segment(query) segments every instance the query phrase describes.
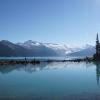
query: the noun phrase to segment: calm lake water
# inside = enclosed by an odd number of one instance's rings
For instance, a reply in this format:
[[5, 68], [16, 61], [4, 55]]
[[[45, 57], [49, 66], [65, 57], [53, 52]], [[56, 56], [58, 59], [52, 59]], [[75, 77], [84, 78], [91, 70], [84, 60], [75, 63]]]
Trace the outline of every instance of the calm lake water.
[[66, 100], [67, 97], [67, 100], [77, 100], [81, 98], [87, 99], [92, 98], [91, 100], [93, 100], [94, 96], [97, 98], [99, 98], [100, 90], [99, 78], [100, 74], [100, 64], [98, 63], [84, 63], [86, 62], [80, 63], [71, 63], [65, 62], [67, 63], [42, 63], [38, 65], [12, 65], [6, 65], [0, 66], [0, 100], [2, 99], [6, 99], [10, 98], [10, 100], [13, 99], [21, 99], [26, 100], [24, 99], [31, 100], [29, 99], [36, 100]]

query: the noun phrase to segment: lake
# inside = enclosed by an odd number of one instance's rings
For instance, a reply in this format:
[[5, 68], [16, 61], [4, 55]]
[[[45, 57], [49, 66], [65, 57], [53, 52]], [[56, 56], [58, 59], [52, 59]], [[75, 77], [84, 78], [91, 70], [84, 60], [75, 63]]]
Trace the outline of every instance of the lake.
[[100, 64], [98, 63], [88, 63], [84, 62], [80, 63], [74, 63], [66, 62], [62, 63], [58, 62], [60, 63], [43, 63], [36, 65], [27, 64], [29, 65], [4, 65], [0, 66], [0, 100], [2, 99], [17, 100], [23, 99], [23, 100], [27, 99], [28, 100], [81, 100], [79, 99], [86, 100], [95, 100], [96, 97], [99, 100], [100, 100], [100, 95], [99, 97], [100, 91], [99, 77], [100, 75]]

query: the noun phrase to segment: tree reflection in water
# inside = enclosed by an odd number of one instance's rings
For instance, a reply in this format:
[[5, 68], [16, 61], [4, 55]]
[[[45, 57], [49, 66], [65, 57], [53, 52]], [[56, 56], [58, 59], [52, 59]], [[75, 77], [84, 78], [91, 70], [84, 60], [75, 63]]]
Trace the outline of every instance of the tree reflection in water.
[[96, 66], [96, 73], [97, 85], [99, 85], [100, 72], [100, 62], [94, 62], [94, 63]]
[[[19, 71], [24, 70], [26, 72], [30, 73], [42, 70], [59, 69], [58, 68], [68, 67], [66, 66], [73, 63], [67, 63], [69, 62], [65, 63], [48, 63], [44, 62], [46, 63], [35, 64], [35, 65], [30, 64], [24, 65], [20, 64], [12, 65], [0, 65], [0, 73], [5, 74], [9, 73], [15, 70]], [[100, 62], [87, 63], [86, 61], [85, 65], [86, 63], [86, 67], [90, 67], [94, 64], [96, 67], [96, 77], [97, 83], [99, 86], [100, 72]], [[77, 64], [82, 64], [80, 63], [74, 63]]]

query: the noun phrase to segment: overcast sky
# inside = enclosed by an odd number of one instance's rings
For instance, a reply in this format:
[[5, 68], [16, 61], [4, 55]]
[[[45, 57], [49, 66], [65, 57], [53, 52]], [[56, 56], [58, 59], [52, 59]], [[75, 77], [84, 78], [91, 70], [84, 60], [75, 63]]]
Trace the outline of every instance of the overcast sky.
[[22, 42], [28, 40], [32, 40], [42, 42], [61, 43], [72, 45], [76, 45], [93, 44], [94, 46], [95, 42], [96, 34], [98, 32], [100, 36], [100, 0], [0, 0], [0, 40], [8, 40], [14, 42]]

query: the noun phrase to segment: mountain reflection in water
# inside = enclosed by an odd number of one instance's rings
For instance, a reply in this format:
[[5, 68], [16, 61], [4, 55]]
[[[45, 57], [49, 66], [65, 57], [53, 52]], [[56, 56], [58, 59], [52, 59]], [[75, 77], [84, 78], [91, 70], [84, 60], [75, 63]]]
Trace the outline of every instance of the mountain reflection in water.
[[[5, 74], [9, 73], [15, 70], [20, 71], [22, 70], [26, 72], [30, 73], [43, 70], [57, 69], [67, 67], [67, 65], [72, 64], [67, 62], [68, 63], [59, 63], [61, 62], [57, 63], [52, 62], [54, 63], [45, 63], [47, 62], [39, 64], [34, 65], [30, 64], [24, 65], [20, 64], [12, 65], [0, 65], [0, 73]], [[100, 62], [94, 62], [92, 63], [86, 63], [86, 66], [87, 68], [94, 64], [96, 67], [96, 74], [97, 84], [99, 84], [100, 72]], [[74, 63], [77, 64], [82, 64], [80, 63]]]
[[56, 69], [66, 67], [67, 64], [65, 63], [45, 63], [44, 61], [44, 63], [32, 65], [33, 64], [28, 64], [24, 65], [20, 64], [12, 65], [0, 65], [0, 72], [3, 74], [10, 73], [11, 71], [18, 70], [16, 71], [24, 70], [25, 72], [29, 72], [30, 73], [38, 71], [43, 70]]
[[[82, 96], [82, 100], [83, 100], [85, 96], [87, 99], [84, 100], [88, 100], [92, 100], [90, 99], [94, 97], [92, 96], [97, 96], [98, 94], [99, 99], [96, 100], [100, 100], [100, 95], [99, 97], [100, 91], [100, 87], [99, 83], [100, 75], [100, 64], [99, 62], [95, 62], [89, 63], [83, 62], [79, 63], [65, 62], [61, 63], [60, 62], [56, 63], [42, 63], [35, 65], [28, 64], [26, 65], [17, 64], [15, 65], [4, 65], [0, 66], [0, 99], [1, 97], [3, 98], [14, 97], [19, 99], [20, 98], [28, 98], [34, 98], [38, 100], [43, 100], [45, 99], [50, 100], [51, 97], [51, 100], [55, 100], [55, 97], [59, 98], [56, 100], [62, 100], [63, 97], [66, 100], [68, 97], [69, 99], [67, 100], [75, 100], [77, 100], [72, 98], [81, 98]], [[81, 99], [76, 99], [79, 100]], [[89, 99], [87, 98], [89, 97]], [[61, 99], [59, 99], [60, 97]], [[93, 100], [95, 100], [94, 98]]]

